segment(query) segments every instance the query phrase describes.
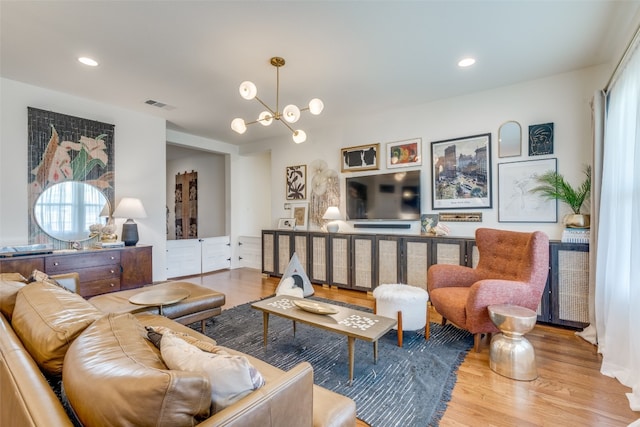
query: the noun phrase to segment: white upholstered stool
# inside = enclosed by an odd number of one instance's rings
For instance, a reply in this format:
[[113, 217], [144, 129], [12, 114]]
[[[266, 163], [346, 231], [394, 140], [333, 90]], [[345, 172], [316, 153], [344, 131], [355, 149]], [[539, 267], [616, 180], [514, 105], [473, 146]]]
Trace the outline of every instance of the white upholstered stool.
[[409, 285], [397, 284], [384, 284], [374, 288], [373, 295], [376, 301], [375, 308], [375, 314], [392, 318], [397, 318], [397, 327], [393, 327], [398, 330], [398, 346], [402, 348], [403, 330], [412, 331], [425, 327], [427, 319], [427, 310], [428, 292], [424, 289]]

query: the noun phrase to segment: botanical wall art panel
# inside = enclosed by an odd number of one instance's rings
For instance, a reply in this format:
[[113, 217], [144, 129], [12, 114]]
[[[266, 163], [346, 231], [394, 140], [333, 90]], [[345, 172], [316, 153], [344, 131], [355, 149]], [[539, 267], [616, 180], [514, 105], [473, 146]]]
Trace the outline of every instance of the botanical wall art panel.
[[176, 239], [192, 239], [198, 237], [198, 189], [197, 172], [192, 171], [190, 174], [186, 172], [182, 174], [178, 173], [176, 176], [175, 199], [175, 227]]
[[299, 165], [295, 166], [286, 166], [286, 200], [303, 200], [307, 198], [306, 193], [306, 165]]
[[322, 218], [328, 207], [340, 205], [340, 188], [339, 177], [337, 171], [328, 168], [327, 162], [321, 159], [317, 159], [310, 163], [309, 168], [311, 176], [311, 192], [309, 210], [309, 222], [316, 226], [321, 226], [325, 222]]
[[34, 204], [42, 192], [51, 186], [66, 181], [79, 181], [95, 186], [103, 193], [110, 204], [112, 213], [114, 206], [115, 189], [114, 138], [114, 125], [39, 109], [28, 107], [28, 161], [27, 170], [29, 187], [28, 192], [29, 243], [49, 243], [55, 248], [66, 247], [66, 242], [57, 241], [43, 232], [35, 220], [33, 213]]

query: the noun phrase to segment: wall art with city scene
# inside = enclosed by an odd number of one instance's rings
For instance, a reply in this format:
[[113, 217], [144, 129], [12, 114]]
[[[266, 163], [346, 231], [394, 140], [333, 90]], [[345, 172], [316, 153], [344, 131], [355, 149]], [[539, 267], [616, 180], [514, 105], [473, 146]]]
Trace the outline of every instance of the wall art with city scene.
[[446, 209], [492, 208], [491, 181], [491, 133], [477, 135], [432, 142], [431, 147], [432, 171], [432, 206], [433, 210]]

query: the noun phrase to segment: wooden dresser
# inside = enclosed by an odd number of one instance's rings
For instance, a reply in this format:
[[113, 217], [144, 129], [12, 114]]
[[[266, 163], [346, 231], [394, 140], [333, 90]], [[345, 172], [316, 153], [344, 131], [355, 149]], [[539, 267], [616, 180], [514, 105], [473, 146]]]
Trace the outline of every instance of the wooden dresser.
[[51, 275], [73, 272], [77, 272], [80, 277], [80, 295], [87, 298], [95, 295], [140, 287], [152, 283], [152, 246], [145, 245], [108, 249], [80, 250], [75, 252], [20, 256], [16, 257], [0, 258], [0, 272], [17, 272], [28, 278], [35, 268]]

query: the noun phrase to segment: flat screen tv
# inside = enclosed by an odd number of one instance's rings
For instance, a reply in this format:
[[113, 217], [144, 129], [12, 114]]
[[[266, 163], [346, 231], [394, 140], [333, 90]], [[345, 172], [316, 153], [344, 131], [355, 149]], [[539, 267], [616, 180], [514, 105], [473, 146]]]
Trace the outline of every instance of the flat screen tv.
[[346, 215], [348, 220], [420, 220], [421, 206], [420, 201], [421, 189], [420, 170], [351, 177], [346, 178]]

